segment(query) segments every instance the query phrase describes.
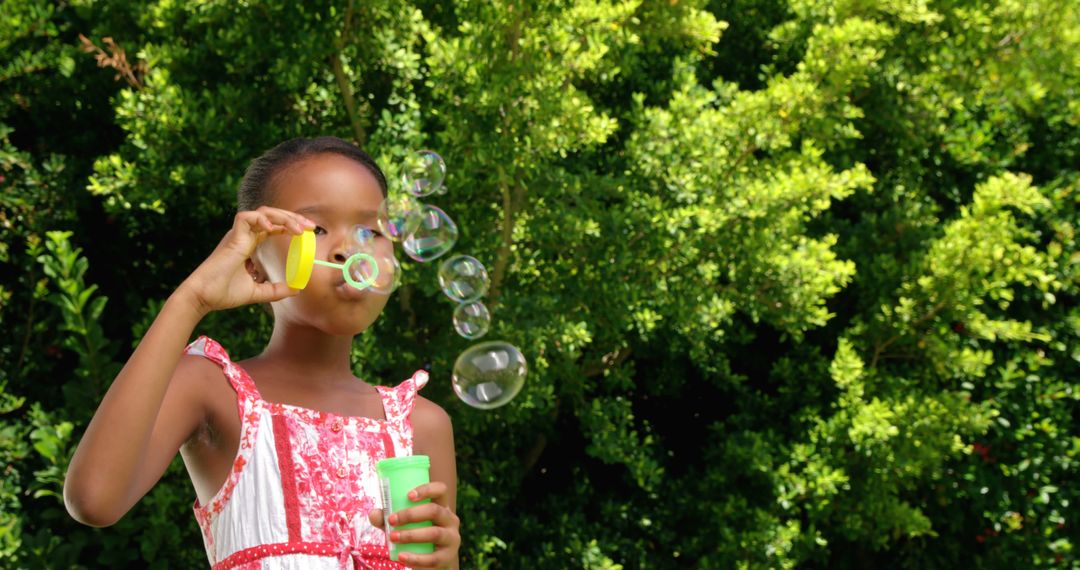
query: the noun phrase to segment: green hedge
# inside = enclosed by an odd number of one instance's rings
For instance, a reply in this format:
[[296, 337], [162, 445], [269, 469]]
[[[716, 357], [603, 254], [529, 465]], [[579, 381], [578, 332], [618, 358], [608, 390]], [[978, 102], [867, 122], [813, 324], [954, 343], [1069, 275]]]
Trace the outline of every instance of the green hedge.
[[[452, 361], [469, 344], [454, 333], [431, 266], [406, 262], [405, 286], [354, 349], [356, 374], [390, 384], [430, 362], [434, 378], [424, 394], [446, 407], [456, 425], [463, 568], [956, 568], [1080, 567], [1077, 524], [1080, 398], [1080, 251], [1080, 4], [1060, 1], [784, 0], [513, 2], [70, 1], [4, 0], [0, 10], [0, 565], [13, 568], [198, 567], [207, 561], [190, 507], [194, 495], [179, 457], [156, 487], [117, 526], [85, 528], [68, 517], [60, 497], [66, 464], [98, 401], [169, 293], [212, 249], [231, 223], [237, 184], [249, 160], [287, 137], [332, 134], [360, 142], [391, 175], [408, 151], [433, 147], [447, 159], [449, 193], [435, 199], [463, 228], [457, 250], [484, 260], [492, 274], [493, 337], [519, 345], [531, 364], [528, 382], [512, 404], [489, 412], [459, 403], [448, 384]], [[268, 316], [249, 308], [211, 315], [198, 327], [240, 356], [252, 355], [269, 333]]]

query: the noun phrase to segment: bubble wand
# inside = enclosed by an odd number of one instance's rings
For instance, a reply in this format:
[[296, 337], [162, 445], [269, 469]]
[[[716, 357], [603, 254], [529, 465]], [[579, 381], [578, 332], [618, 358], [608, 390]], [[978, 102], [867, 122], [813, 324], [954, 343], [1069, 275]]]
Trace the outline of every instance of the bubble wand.
[[[293, 236], [289, 248], [286, 265], [286, 281], [289, 287], [296, 289], [304, 289], [309, 281], [315, 265], [319, 265], [338, 269], [342, 271], [345, 281], [358, 290], [362, 290], [374, 284], [379, 272], [379, 268], [374, 257], [367, 253], [362, 252], [354, 253], [342, 264], [315, 259], [315, 252], [316, 246], [314, 232], [306, 229], [302, 234]], [[365, 275], [362, 280], [357, 280], [349, 269], [351, 265], [361, 261], [366, 262], [371, 269], [370, 276]]]

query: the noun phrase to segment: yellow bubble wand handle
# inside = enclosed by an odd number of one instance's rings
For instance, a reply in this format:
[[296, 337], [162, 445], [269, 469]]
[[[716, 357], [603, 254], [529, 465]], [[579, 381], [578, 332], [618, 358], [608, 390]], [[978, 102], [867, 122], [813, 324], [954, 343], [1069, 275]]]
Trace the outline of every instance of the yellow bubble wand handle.
[[[343, 265], [315, 259], [315, 237], [312, 230], [307, 230], [301, 234], [293, 237], [290, 243], [286, 265], [286, 281], [289, 287], [296, 289], [304, 289], [309, 281], [315, 264], [335, 268], [341, 270], [346, 281], [352, 286], [358, 289], [363, 289], [372, 285], [378, 277], [379, 268], [373, 256], [362, 252], [356, 253], [349, 257]], [[348, 270], [351, 265], [362, 260], [367, 261], [371, 267], [371, 275], [366, 277], [362, 280], [355, 279]]]
[[286, 281], [288, 286], [294, 289], [304, 289], [309, 281], [313, 270], [316, 245], [313, 231], [307, 230], [301, 234], [293, 237], [290, 243], [286, 265]]

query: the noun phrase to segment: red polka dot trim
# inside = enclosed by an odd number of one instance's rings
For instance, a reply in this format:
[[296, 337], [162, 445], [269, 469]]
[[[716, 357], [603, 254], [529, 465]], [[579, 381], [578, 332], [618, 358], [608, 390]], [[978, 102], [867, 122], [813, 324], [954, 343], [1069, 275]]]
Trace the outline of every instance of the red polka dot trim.
[[407, 568], [403, 565], [390, 560], [387, 545], [362, 545], [351, 549], [338, 544], [323, 542], [311, 542], [298, 541], [283, 543], [269, 544], [250, 548], [236, 552], [213, 566], [213, 570], [230, 570], [265, 558], [299, 553], [313, 555], [340, 558], [344, 568], [349, 568], [348, 564], [350, 557], [353, 563], [352, 568], [371, 570], [401, 570]]

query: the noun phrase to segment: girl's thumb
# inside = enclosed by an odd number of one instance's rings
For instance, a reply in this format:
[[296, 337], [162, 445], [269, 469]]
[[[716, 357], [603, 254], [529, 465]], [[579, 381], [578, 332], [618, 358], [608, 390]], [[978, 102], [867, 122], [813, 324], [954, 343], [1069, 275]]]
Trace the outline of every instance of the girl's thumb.
[[267, 283], [258, 283], [256, 291], [255, 302], [271, 302], [283, 299], [297, 294], [302, 290], [290, 288], [286, 283]]
[[369, 521], [374, 527], [379, 528], [383, 528], [384, 523], [383, 518], [383, 513], [382, 509], [372, 509], [369, 513]]

